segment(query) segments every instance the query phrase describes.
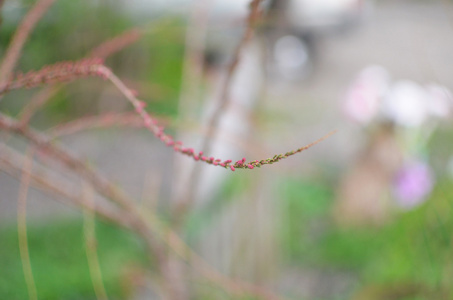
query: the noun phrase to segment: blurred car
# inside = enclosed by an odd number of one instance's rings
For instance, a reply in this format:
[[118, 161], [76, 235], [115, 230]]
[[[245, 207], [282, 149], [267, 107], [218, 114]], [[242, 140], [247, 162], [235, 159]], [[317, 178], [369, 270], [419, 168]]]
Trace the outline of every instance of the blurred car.
[[[266, 69], [269, 76], [280, 79], [292, 81], [298, 81], [310, 75], [315, 65], [317, 39], [320, 35], [333, 34], [351, 27], [358, 23], [369, 9], [370, 2], [363, 0], [266, 0], [263, 4], [267, 13], [265, 24], [261, 30], [266, 42]], [[212, 52], [231, 53], [232, 47], [236, 44], [233, 39], [239, 39], [239, 34], [243, 28], [243, 22], [238, 22], [246, 17], [249, 0], [216, 0], [211, 15], [212, 26], [216, 27], [215, 22], [232, 22], [235, 26], [226, 27], [233, 29], [228, 31], [223, 30], [219, 32], [213, 29], [209, 37], [208, 48]]]
[[359, 21], [365, 13], [366, 9], [364, 0], [274, 0], [269, 2], [268, 13], [270, 17], [266, 36], [268, 41], [269, 54], [267, 59], [268, 71], [271, 76], [293, 81], [298, 81], [310, 75], [314, 67], [316, 50], [316, 42], [319, 35], [324, 35], [327, 33], [334, 33], [351, 27]]
[[[266, 40], [267, 50], [267, 71], [271, 76], [291, 80], [299, 80], [310, 74], [314, 66], [316, 42], [317, 36], [328, 33], [334, 33], [351, 26], [361, 19], [368, 7], [370, 2], [365, 0], [264, 0], [262, 4], [267, 13], [266, 21], [261, 32]], [[228, 60], [244, 29], [244, 21], [247, 16], [250, 0], [133, 0], [127, 1], [127, 6], [133, 8], [138, 13], [142, 14], [146, 12], [157, 14], [165, 13], [185, 16], [194, 3], [209, 14], [209, 22], [207, 40], [207, 55], [210, 63], [224, 63]]]

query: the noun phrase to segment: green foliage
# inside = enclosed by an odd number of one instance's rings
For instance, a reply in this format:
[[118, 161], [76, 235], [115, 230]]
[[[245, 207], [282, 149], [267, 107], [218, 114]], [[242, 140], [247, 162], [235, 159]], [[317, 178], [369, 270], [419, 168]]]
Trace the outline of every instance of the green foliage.
[[280, 183], [281, 187], [278, 189], [283, 191], [282, 199], [283, 213], [281, 227], [281, 238], [287, 255], [290, 260], [298, 258], [306, 261], [310, 258], [314, 259], [318, 252], [311, 246], [316, 243], [320, 237], [318, 233], [326, 226], [325, 220], [328, 215], [328, 210], [332, 201], [331, 191], [327, 187], [311, 182], [304, 181], [296, 179], [287, 179]]
[[[32, 69], [38, 69], [45, 65], [64, 60], [76, 60], [88, 54], [90, 50], [102, 41], [111, 37], [134, 25], [115, 5], [110, 5], [106, 2], [97, 5], [92, 1], [82, 0], [80, 1], [56, 1], [36, 26], [30, 36], [23, 50], [18, 69], [25, 71]], [[22, 19], [31, 6], [29, 2], [21, 1], [22, 5], [15, 6], [9, 10], [3, 8], [3, 21], [0, 32], [0, 57], [4, 52], [15, 30]]]
[[145, 66], [141, 68], [143, 76], [154, 88], [150, 90], [150, 94], [145, 98], [150, 100], [148, 108], [155, 114], [162, 115], [176, 116], [177, 112], [182, 75], [182, 71], [184, 51], [184, 28], [175, 24], [167, 28], [160, 30], [152, 35], [144, 38], [143, 47], [147, 52], [144, 59]]
[[[56, 1], [34, 29], [24, 48], [16, 69], [23, 72], [40, 69], [44, 66], [62, 61], [77, 60], [87, 56], [94, 48], [120, 34], [137, 26], [145, 30], [150, 28], [146, 25], [140, 24], [122, 11], [117, 2], [104, 1], [96, 3], [86, 0], [80, 1]], [[140, 93], [140, 98], [147, 102], [149, 111], [153, 114], [175, 116], [177, 113], [183, 56], [184, 27], [176, 20], [175, 22], [155, 25], [158, 29], [145, 34], [140, 40], [108, 58], [106, 64], [121, 78]], [[39, 125], [45, 126], [89, 114], [98, 114], [100, 95], [112, 84], [104, 83], [100, 78], [93, 79], [81, 79], [65, 85], [64, 89], [54, 97], [38, 115]], [[32, 5], [24, 0], [21, 5], [8, 9], [3, 9], [4, 21], [0, 27], [0, 58], [4, 54], [13, 34], [23, 17]], [[2, 109], [17, 113], [38, 89], [24, 92], [15, 92], [5, 95], [0, 105]], [[109, 92], [109, 97], [122, 97], [117, 94]], [[126, 104], [125, 107], [132, 108]]]
[[[31, 263], [39, 299], [62, 299], [66, 300], [75, 299], [96, 299], [89, 271], [85, 249], [83, 226], [82, 222], [77, 220], [58, 221], [40, 225], [29, 225], [27, 230]], [[143, 247], [131, 233], [111, 226], [101, 222], [96, 223], [97, 250], [104, 282], [110, 299], [125, 299], [124, 274], [128, 267], [146, 264]], [[21, 262], [16, 227], [7, 227], [0, 230], [0, 262], [2, 274], [8, 276], [0, 276], [0, 299], [20, 300], [28, 298]]]
[[430, 198], [424, 205], [409, 212], [402, 212], [394, 216], [394, 221], [381, 227], [340, 228], [332, 221], [330, 213], [333, 192], [326, 186], [300, 180], [289, 180], [282, 184], [286, 203], [282, 218], [281, 236], [288, 264], [297, 264], [302, 267], [307, 266], [322, 269], [328, 268], [353, 272], [359, 279], [363, 288], [360, 288], [356, 299], [448, 299], [444, 296], [453, 294], [451, 262], [453, 258], [451, 243], [453, 228], [453, 196], [452, 183], [448, 181], [440, 182]]

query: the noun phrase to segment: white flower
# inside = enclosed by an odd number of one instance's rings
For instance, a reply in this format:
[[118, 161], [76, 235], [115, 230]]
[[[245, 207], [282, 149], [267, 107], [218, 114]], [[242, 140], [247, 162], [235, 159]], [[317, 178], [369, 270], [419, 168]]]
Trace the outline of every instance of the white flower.
[[411, 81], [399, 81], [393, 85], [388, 94], [383, 101], [382, 110], [383, 115], [397, 124], [406, 127], [418, 127], [424, 122], [429, 115], [428, 104], [427, 106], [429, 96], [425, 89]]

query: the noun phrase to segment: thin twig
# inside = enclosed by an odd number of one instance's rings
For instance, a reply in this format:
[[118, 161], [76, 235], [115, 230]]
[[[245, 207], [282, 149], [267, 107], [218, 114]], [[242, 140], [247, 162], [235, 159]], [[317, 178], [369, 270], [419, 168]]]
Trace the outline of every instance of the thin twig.
[[187, 25], [185, 43], [185, 51], [184, 55], [179, 106], [178, 111], [187, 113], [190, 109], [194, 107], [194, 101], [198, 98], [199, 94], [201, 81], [203, 74], [203, 67], [205, 44], [207, 34], [208, 22], [208, 14], [211, 2], [208, 0], [197, 0], [192, 3], [191, 11]]
[[208, 123], [212, 131], [216, 131], [218, 126], [220, 117], [230, 101], [230, 94], [231, 86], [234, 76], [236, 70], [239, 63], [242, 52], [246, 45], [248, 44], [252, 37], [254, 32], [255, 26], [258, 21], [261, 14], [260, 10], [259, 10], [262, 0], [252, 0], [250, 4], [250, 11], [247, 20], [247, 24], [244, 35], [237, 46], [233, 55], [232, 60], [229, 66], [227, 71], [226, 78], [222, 87], [219, 104], [216, 110], [211, 117]]
[[69, 169], [73, 171], [94, 186], [97, 191], [111, 200], [125, 210], [126, 212], [134, 214], [140, 214], [134, 205], [134, 200], [125, 195], [121, 190], [111, 183], [103, 176], [95, 171], [93, 168], [88, 166], [64, 149], [51, 142], [50, 138], [27, 127], [26, 128], [22, 127], [20, 123], [11, 118], [0, 113], [0, 128], [9, 131], [19, 134], [26, 138], [41, 150], [48, 153], [49, 155]]
[[114, 126], [128, 127], [133, 128], [140, 128], [144, 127], [142, 118], [134, 112], [128, 112], [126, 113], [109, 113], [102, 115], [84, 117], [71, 121], [67, 123], [60, 124], [48, 130], [49, 135], [53, 137], [60, 137], [74, 134], [83, 131], [92, 129], [105, 128], [110, 128]]
[[237, 169], [252, 169], [277, 162], [282, 159], [286, 158], [309, 148], [323, 139], [321, 139], [311, 144], [283, 154], [274, 155], [272, 158], [248, 161], [244, 158], [233, 163], [232, 160], [225, 160], [208, 157], [203, 156], [203, 151], [196, 153], [194, 149], [183, 147], [182, 143], [178, 141], [174, 141], [173, 137], [164, 133], [164, 127], [158, 125], [157, 120], [152, 117], [145, 109], [146, 104], [142, 101], [136, 98], [133, 91], [128, 88], [112, 71], [96, 59], [84, 59], [74, 62], [62, 62], [45, 67], [38, 71], [31, 71], [24, 75], [21, 75], [0, 87], [0, 94], [4, 94], [16, 89], [35, 87], [44, 84], [49, 84], [59, 82], [66, 82], [81, 78], [92, 76], [103, 78], [112, 82], [133, 106], [138, 114], [142, 117], [144, 123], [144, 127], [154, 134], [160, 140], [169, 147], [173, 147], [174, 151], [192, 158], [195, 160], [234, 171]]
[[134, 28], [126, 31], [117, 36], [102, 43], [91, 51], [88, 57], [104, 59], [116, 53], [137, 41], [141, 38], [144, 32], [138, 28]]
[[[145, 218], [132, 199], [89, 166], [77, 159], [67, 151], [50, 142], [50, 138], [24, 126], [19, 122], [0, 114], [0, 128], [10, 132], [14, 132], [25, 137], [37, 147], [48, 152], [55, 159], [90, 183], [101, 195], [111, 200], [127, 213], [135, 217], [134, 228], [145, 240], [147, 244], [157, 258], [158, 266], [165, 280], [167, 290], [172, 299], [178, 299], [171, 284], [173, 276], [170, 269], [165, 265], [166, 256], [163, 250], [153, 237], [152, 233], [167, 243], [174, 250], [184, 244], [184, 251], [178, 253], [182, 258], [190, 262], [195, 255], [176, 233], [172, 231], [155, 215], [149, 215]], [[55, 82], [68, 81], [87, 76], [99, 76], [111, 81], [131, 103], [137, 112], [143, 119], [146, 128], [153, 133], [163, 142], [170, 146], [174, 146], [174, 150], [191, 157], [209, 164], [221, 166], [225, 168], [229, 168], [233, 171], [237, 168], [246, 168], [251, 169], [267, 164], [271, 164], [289, 156], [302, 151], [313, 145], [313, 144], [264, 160], [245, 163], [245, 159], [232, 164], [230, 160], [222, 162], [220, 159], [206, 158], [200, 154], [195, 154], [193, 149], [184, 147], [179, 143], [173, 141], [172, 137], [163, 133], [163, 128], [159, 127], [151, 116], [145, 111], [143, 102], [137, 99], [132, 91], [104, 65], [88, 60], [83, 60], [76, 62], [59, 63], [36, 72], [30, 72], [0, 87], [0, 92], [6, 93], [13, 89], [35, 86]], [[205, 276], [209, 277], [227, 290], [232, 290], [236, 293], [243, 292], [254, 294], [258, 293], [261, 289], [256, 290], [254, 286], [235, 282], [202, 264], [200, 259], [193, 265]], [[162, 229], [166, 232], [166, 236], [162, 236]], [[268, 299], [276, 299], [271, 297], [264, 297]], [[170, 239], [166, 238], [169, 234]]]
[[92, 49], [90, 53], [87, 57], [105, 59], [120, 51], [134, 43], [138, 41], [143, 35], [153, 33], [161, 28], [165, 25], [171, 24], [172, 20], [167, 18], [165, 15], [160, 17], [155, 18], [147, 24], [143, 26], [129, 29], [103, 42], [96, 47]]
[[[127, 128], [144, 128], [143, 119], [134, 112], [126, 112], [122, 113], [108, 113], [100, 115], [88, 116], [82, 117], [65, 123], [59, 124], [52, 128], [46, 130], [46, 133], [55, 138], [71, 135], [87, 130], [98, 129], [106, 129], [114, 127]], [[246, 152], [252, 152], [262, 156], [266, 155], [267, 151], [258, 145], [247, 143], [245, 139], [240, 139], [236, 136], [232, 134], [223, 134], [221, 138], [236, 146]], [[207, 134], [207, 130], [205, 127], [201, 128], [196, 127], [190, 122], [174, 124], [174, 128], [182, 128], [186, 131], [195, 132], [202, 135]], [[157, 117], [159, 124], [167, 125], [171, 123], [170, 119], [163, 117]]]
[[[187, 26], [186, 33], [181, 85], [178, 108], [179, 116], [185, 119], [194, 119], [195, 115], [194, 110], [197, 100], [202, 97], [201, 86], [203, 75], [205, 45], [208, 30], [209, 10], [212, 1], [206, 0], [195, 0], [192, 4]], [[172, 202], [179, 203], [179, 194], [176, 193]], [[176, 168], [176, 173], [180, 170]]]
[[[102, 43], [93, 49], [87, 57], [105, 59], [114, 54], [122, 50], [140, 39], [140, 37], [147, 31], [136, 28], [133, 28], [122, 33]], [[49, 100], [52, 97], [60, 91], [63, 86], [61, 83], [58, 85], [45, 86], [39, 93], [35, 95], [21, 111], [21, 121], [24, 125], [29, 123], [31, 119], [38, 109], [45, 105]], [[152, 27], [154, 30], [156, 27]]]
[[[88, 264], [91, 278], [96, 296], [98, 300], [106, 300], [108, 299], [106, 291], [103, 282], [102, 278], [102, 274], [97, 250], [97, 243], [95, 229], [95, 213], [91, 210], [85, 208], [83, 212], [84, 218], [84, 228], [85, 246]], [[95, 196], [89, 185], [85, 183], [82, 183], [82, 188], [84, 200], [92, 205], [94, 204], [94, 198]]]
[[[252, 0], [250, 4], [250, 11], [247, 20], [247, 25], [243, 36], [236, 48], [226, 74], [226, 78], [222, 87], [219, 104], [209, 120], [207, 127], [209, 131], [207, 136], [215, 137], [221, 117], [225, 109], [228, 105], [230, 101], [230, 91], [235, 72], [239, 63], [241, 55], [245, 46], [248, 44], [253, 35], [255, 26], [261, 14], [259, 8], [262, 0]], [[206, 138], [203, 142], [202, 151], [209, 152], [214, 138]]]
[[[219, 102], [216, 109], [209, 119], [207, 127], [208, 132], [202, 142], [201, 151], [204, 153], [209, 153], [212, 147], [212, 143], [215, 139], [221, 117], [230, 100], [230, 90], [234, 75], [240, 59], [243, 49], [252, 37], [256, 23], [260, 15], [259, 7], [262, 0], [252, 0], [250, 4], [250, 8], [247, 20], [246, 28], [243, 36], [236, 48], [231, 61], [227, 70], [226, 77], [221, 90]], [[182, 219], [192, 204], [195, 192], [201, 178], [201, 167], [199, 164], [195, 164], [190, 173], [190, 181], [185, 189], [184, 198], [180, 199], [176, 202], [174, 222], [177, 224], [182, 222]], [[236, 169], [234, 166], [232, 170]]]
[[[137, 41], [146, 32], [137, 28], [133, 28], [122, 33], [121, 34], [103, 42], [92, 50], [87, 57], [105, 59], [114, 54], [122, 50], [126, 47]], [[30, 100], [26, 106], [21, 110], [21, 121], [24, 125], [29, 123], [31, 119], [38, 109], [45, 105], [49, 100], [52, 97], [60, 91], [63, 86], [64, 85], [60, 84], [58, 85], [46, 86]]]
[[123, 212], [122, 214], [110, 207], [107, 207], [84, 202], [78, 192], [79, 188], [68, 184], [68, 183], [61, 180], [61, 176], [57, 176], [45, 168], [35, 163], [33, 170], [28, 171], [23, 168], [23, 162], [26, 158], [14, 150], [6, 146], [2, 146], [0, 152], [0, 169], [12, 177], [20, 179], [22, 174], [26, 174], [30, 176], [31, 184], [51, 195], [58, 201], [66, 205], [89, 210], [96, 212], [96, 215], [108, 221], [128, 229], [132, 229], [133, 218]]
[[[274, 295], [261, 288], [241, 282], [237, 282], [227, 278], [211, 268], [186, 245], [182, 239], [154, 214], [145, 215], [137, 207], [134, 200], [125, 194], [118, 188], [88, 165], [75, 157], [66, 150], [51, 142], [50, 138], [25, 126], [20, 122], [0, 114], [0, 127], [8, 132], [14, 132], [24, 137], [36, 147], [46, 152], [54, 159], [89, 183], [98, 193], [117, 204], [120, 209], [128, 216], [132, 215], [133, 219], [130, 224], [134, 230], [142, 236], [151, 251], [156, 257], [156, 261], [164, 279], [169, 298], [174, 299], [179, 299], [172, 287], [172, 273], [165, 264], [166, 253], [160, 244], [156, 243], [156, 236], [164, 241], [171, 249], [185, 260], [189, 262], [207, 278], [217, 283], [227, 290], [239, 295], [250, 294], [262, 297], [266, 299], [277, 299]], [[144, 109], [143, 103], [134, 96], [133, 92], [126, 87], [107, 67], [98, 63], [83, 61], [72, 63], [60, 63], [37, 72], [32, 72], [9, 81], [10, 75], [20, 55], [22, 47], [35, 24], [46, 10], [41, 3], [48, 3], [49, 7], [53, 0], [39, 0], [35, 6], [27, 15], [18, 30], [8, 51], [16, 46], [15, 54], [12, 59], [8, 59], [8, 54], [0, 68], [0, 95], [14, 89], [68, 81], [78, 78], [90, 76], [100, 76], [110, 80], [128, 99], [142, 118], [145, 126], [161, 140], [169, 146], [173, 146], [176, 151], [212, 165], [219, 165], [226, 168], [247, 168], [251, 169], [261, 163], [257, 161], [251, 162], [249, 166], [244, 165], [245, 160], [230, 165], [231, 161], [222, 161], [212, 158], [206, 158], [199, 154], [195, 154], [192, 148], [185, 148], [179, 143], [173, 141], [172, 137], [163, 133], [163, 129], [159, 127]], [[29, 180], [38, 180], [32, 171], [23, 173], [29, 174]], [[9, 165], [1, 156], [3, 163]], [[5, 73], [7, 74], [3, 79], [1, 75]], [[93, 211], [98, 211], [95, 205]], [[259, 4], [260, 0], [251, 2], [255, 2]], [[41, 12], [37, 7], [41, 7]]]
[[20, 135], [24, 137], [38, 148], [48, 152], [56, 160], [80, 176], [102, 195], [118, 204], [127, 214], [131, 214], [135, 219], [133, 225], [135, 229], [144, 239], [148, 246], [153, 252], [157, 256], [156, 261], [164, 278], [170, 281], [165, 281], [168, 292], [173, 295], [171, 299], [178, 299], [174, 294], [173, 287], [171, 286], [171, 280], [174, 276], [164, 263], [166, 260], [163, 250], [157, 242], [156, 237], [163, 241], [178, 255], [183, 259], [188, 262], [204, 276], [208, 279], [218, 284], [226, 290], [238, 295], [242, 295], [249, 294], [258, 296], [264, 299], [279, 299], [276, 295], [260, 287], [250, 284], [242, 282], [237, 282], [224, 276], [210, 267], [203, 259], [193, 252], [189, 246], [155, 214], [150, 211], [146, 214], [139, 209], [134, 200], [125, 194], [118, 188], [89, 166], [73, 156], [65, 150], [59, 147], [54, 143], [49, 143], [49, 138], [29, 128], [20, 127], [20, 123], [7, 116], [0, 114], [0, 128]]
[[[81, 161], [64, 152], [64, 150], [53, 145], [50, 145], [50, 149], [45, 148], [51, 153], [55, 159], [80, 176], [105, 197], [112, 200], [117, 203], [125, 203], [126, 208], [120, 214], [116, 214], [101, 207], [92, 205], [81, 200], [80, 195], [74, 196], [69, 189], [63, 189], [60, 184], [56, 185], [42, 173], [38, 175], [30, 174], [39, 188], [43, 187], [62, 196], [71, 201], [73, 205], [94, 211], [99, 215], [119, 225], [132, 230], [142, 236], [152, 254], [151, 258], [155, 260], [164, 279], [163, 284], [168, 294], [169, 299], [180, 299], [174, 293], [171, 284], [172, 275], [169, 273], [164, 264], [166, 260], [164, 249], [156, 242], [155, 237], [151, 235], [152, 232], [141, 216], [141, 213], [134, 206], [134, 200], [130, 199], [115, 186], [93, 171]], [[2, 169], [12, 176], [16, 176], [11, 169], [22, 169], [11, 158], [19, 155], [14, 155], [14, 151], [8, 151], [5, 146], [1, 148], [0, 165]], [[22, 135], [39, 148], [43, 149], [43, 138], [33, 133]], [[20, 122], [14, 121], [16, 128], [20, 128]], [[3, 115], [0, 120], [4, 117]]]
[[0, 84], [6, 82], [12, 73], [18, 60], [21, 55], [22, 49], [31, 31], [32, 31], [36, 24], [48, 10], [55, 0], [38, 0], [33, 7], [26, 15], [17, 29], [7, 50], [3, 60], [0, 66]]
[[28, 192], [30, 184], [30, 174], [33, 164], [33, 150], [30, 148], [26, 157], [23, 164], [23, 170], [21, 178], [20, 187], [17, 206], [18, 220], [18, 234], [19, 246], [25, 280], [29, 297], [30, 300], [37, 300], [37, 292], [32, 270], [30, 259], [29, 252], [27, 237], [26, 212], [26, 208]]

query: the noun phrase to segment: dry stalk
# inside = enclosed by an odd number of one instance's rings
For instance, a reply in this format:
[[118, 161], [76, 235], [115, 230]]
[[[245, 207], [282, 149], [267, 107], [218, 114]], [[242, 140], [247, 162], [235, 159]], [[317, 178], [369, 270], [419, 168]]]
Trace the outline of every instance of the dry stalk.
[[143, 31], [137, 28], [132, 29], [128, 30], [113, 38], [102, 43], [98, 46], [92, 50], [88, 57], [105, 59], [110, 56], [116, 53], [139, 40], [143, 36]]
[[[322, 141], [334, 133], [334, 131], [321, 138], [307, 145], [285, 153], [275, 155], [271, 158], [256, 160], [252, 160], [247, 162], [245, 158], [234, 163], [230, 160], [217, 159], [213, 157], [207, 157], [203, 156], [203, 151], [201, 151], [197, 154], [193, 148], [184, 148], [182, 142], [174, 141], [173, 137], [164, 133], [164, 128], [158, 125], [157, 121], [146, 112], [145, 108], [145, 103], [136, 98], [133, 91], [132, 91], [115, 75], [108, 68], [103, 65], [99, 65], [94, 72], [94, 75], [102, 77], [111, 81], [118, 89], [129, 101], [134, 107], [137, 113], [143, 118], [144, 126], [163, 142], [168, 146], [173, 147], [173, 150], [190, 157], [197, 161], [201, 161], [208, 164], [225, 168], [234, 171], [237, 169], [251, 169], [278, 162], [283, 159], [301, 152], [313, 146]], [[208, 136], [214, 136], [214, 133], [208, 133]], [[211, 127], [207, 127], [209, 132]]]
[[153, 213], [144, 214], [144, 212], [140, 211], [134, 200], [130, 198], [118, 188], [89, 166], [73, 156], [68, 152], [55, 144], [50, 142], [49, 138], [29, 128], [23, 128], [19, 122], [4, 115], [0, 114], [0, 128], [20, 135], [24, 137], [36, 147], [41, 150], [46, 152], [70, 170], [76, 173], [94, 188], [100, 194], [116, 203], [125, 213], [130, 214], [133, 218], [133, 229], [143, 238], [155, 257], [159, 270], [164, 278], [167, 290], [171, 299], [180, 299], [173, 289], [172, 280], [175, 276], [165, 263], [166, 261], [166, 256], [161, 246], [156, 239], [157, 238], [163, 241], [179, 256], [184, 260], [190, 263], [204, 276], [209, 280], [214, 282], [226, 290], [237, 295], [244, 295], [249, 294], [258, 296], [264, 299], [279, 299], [273, 293], [269, 292], [262, 288], [253, 285], [235, 281], [225, 277], [210, 267], [202, 258], [198, 256], [186, 245], [182, 239]]
[[163, 26], [172, 22], [164, 17], [158, 17], [142, 27], [129, 29], [103, 42], [99, 45], [93, 49], [87, 57], [105, 59], [109, 57], [138, 41], [143, 35], [152, 33], [158, 30]]
[[[178, 235], [169, 229], [165, 230], [171, 238], [169, 239], [162, 235], [162, 230], [167, 227], [155, 215], [144, 217], [132, 199], [91, 168], [64, 150], [51, 143], [49, 138], [0, 113], [0, 127], [6, 131], [22, 135], [39, 148], [48, 152], [55, 159], [90, 183], [100, 194], [118, 204], [121, 209], [135, 218], [133, 225], [134, 230], [142, 236], [155, 257], [167, 291], [171, 299], [176, 299], [180, 298], [171, 283], [175, 277], [166, 263], [167, 257], [164, 250], [154, 237], [156, 236], [163, 240], [176, 252], [185, 260], [191, 262], [196, 256], [188, 246], [184, 246], [184, 252], [175, 250], [180, 245], [185, 245]], [[245, 168], [252, 169], [262, 165], [275, 163], [282, 159], [300, 152], [312, 146], [321, 140], [304, 147], [260, 161], [256, 160], [246, 163], [244, 159], [232, 164], [230, 159], [221, 163], [221, 159], [206, 158], [200, 154], [195, 154], [193, 149], [182, 147], [181, 143], [173, 142], [172, 137], [163, 133], [163, 128], [158, 126], [153, 119], [144, 109], [144, 103], [136, 98], [133, 92], [127, 88], [121, 80], [117, 77], [105, 66], [88, 60], [83, 60], [73, 63], [59, 63], [36, 72], [30, 72], [0, 87], [0, 92], [6, 93], [13, 89], [17, 89], [25, 87], [31, 87], [50, 82], [68, 81], [78, 78], [90, 76], [99, 76], [111, 81], [132, 104], [135, 108], [137, 113], [142, 117], [145, 127], [154, 134], [163, 142], [170, 146], [174, 146], [174, 150], [206, 163], [229, 168], [233, 171], [237, 168]], [[276, 299], [276, 296], [262, 295], [262, 289], [245, 283], [232, 281], [204, 264], [200, 258], [193, 262], [194, 266], [200, 273], [229, 291], [242, 295], [247, 293], [257, 295], [265, 299]]]
[[30, 184], [30, 173], [33, 166], [33, 150], [30, 148], [26, 157], [23, 163], [23, 170], [20, 182], [20, 187], [18, 199], [18, 206], [17, 210], [18, 216], [18, 234], [19, 246], [25, 280], [29, 297], [30, 300], [37, 300], [37, 292], [32, 270], [30, 259], [29, 252], [27, 237], [27, 232], [26, 209], [27, 200], [28, 192]]
[[144, 127], [142, 118], [135, 113], [128, 112], [126, 113], [108, 113], [103, 115], [84, 117], [71, 121], [67, 123], [60, 124], [48, 130], [49, 135], [55, 138], [74, 134], [83, 131], [93, 129], [107, 128], [111, 128], [115, 126], [135, 128], [140, 128]]
[[[122, 215], [92, 203], [87, 203], [70, 195], [66, 189], [56, 185], [52, 180], [21, 167], [5, 158], [4, 151], [0, 157], [0, 164], [12, 173], [22, 170], [32, 182], [70, 200], [74, 204], [94, 212], [118, 224], [129, 227], [144, 239], [164, 280], [163, 284], [170, 300], [186, 298], [175, 290], [174, 283], [175, 275], [168, 264], [166, 249], [161, 243], [162, 241], [184, 260], [191, 264], [205, 277], [235, 295], [253, 295], [266, 299], [278, 299], [275, 295], [262, 288], [242, 282], [238, 282], [225, 277], [213, 269], [190, 249], [181, 238], [152, 212], [142, 212], [136, 202], [91, 167], [75, 157], [66, 150], [51, 142], [51, 138], [27, 127], [32, 114], [56, 91], [51, 89], [43, 91], [40, 99], [23, 112], [21, 123], [0, 113], [0, 128], [7, 132], [12, 132], [20, 135], [40, 150], [45, 152], [72, 172], [79, 176], [101, 195], [116, 204]], [[12, 90], [71, 81], [75, 79], [91, 76], [101, 77], [112, 82], [134, 107], [144, 126], [168, 146], [172, 147], [175, 151], [211, 165], [228, 168], [233, 171], [237, 168], [250, 169], [275, 162], [306, 149], [319, 141], [301, 148], [263, 160], [246, 161], [245, 159], [232, 163], [232, 161], [205, 157], [202, 152], [197, 153], [191, 148], [187, 148], [162, 131], [163, 130], [145, 110], [145, 103], [137, 99], [134, 93], [99, 60], [87, 59], [74, 62], [63, 62], [10, 79], [10, 75], [20, 55], [21, 50], [31, 30], [54, 0], [40, 0], [27, 15], [15, 35], [0, 69], [0, 96]], [[246, 30], [244, 36], [236, 50], [223, 87], [219, 106], [210, 120], [208, 130], [208, 136], [215, 136], [220, 118], [229, 100], [229, 89], [243, 47], [250, 39], [253, 33], [253, 28], [258, 18], [260, 0], [253, 0]], [[139, 38], [139, 33], [132, 31], [94, 51], [96, 57], [109, 55]], [[210, 150], [210, 140], [206, 138], [203, 148]], [[77, 129], [84, 128], [79, 123]]]
[[25, 170], [22, 165], [26, 159], [23, 155], [12, 149], [6, 146], [2, 146], [0, 152], [0, 169], [12, 177], [20, 179], [22, 173], [30, 175], [31, 184], [51, 195], [58, 201], [66, 205], [78, 208], [94, 211], [97, 216], [127, 229], [132, 229], [133, 218], [124, 213], [121, 213], [113, 208], [84, 202], [81, 196], [78, 192], [79, 188], [66, 182], [61, 180], [61, 176], [57, 176], [45, 168], [35, 163], [33, 170]]
[[194, 149], [184, 147], [182, 143], [178, 141], [174, 141], [173, 137], [164, 133], [164, 128], [158, 125], [157, 120], [150, 116], [145, 109], [146, 104], [135, 97], [135, 92], [131, 90], [98, 59], [83, 59], [75, 62], [62, 62], [47, 66], [37, 71], [30, 71], [24, 75], [20, 74], [15, 78], [0, 87], [0, 95], [4, 94], [16, 89], [36, 87], [45, 84], [50, 84], [58, 82], [66, 82], [81, 78], [92, 76], [103, 78], [112, 82], [133, 106], [138, 114], [143, 119], [144, 127], [154, 134], [162, 142], [168, 146], [173, 148], [174, 151], [192, 158], [196, 161], [201, 161], [208, 164], [225, 168], [234, 171], [237, 169], [252, 169], [277, 162], [288, 157], [301, 152], [316, 144], [326, 138], [330, 134], [306, 146], [281, 154], [274, 155], [272, 158], [248, 161], [244, 158], [233, 163], [232, 160], [224, 160], [212, 157], [203, 156], [203, 151], [196, 153]]
[[14, 132], [24, 137], [38, 148], [48, 154], [67, 168], [80, 176], [86, 181], [90, 183], [99, 193], [116, 204], [127, 213], [137, 218], [132, 225], [141, 235], [146, 234], [148, 244], [159, 262], [165, 262], [165, 252], [157, 242], [153, 239], [149, 239], [148, 234], [149, 229], [140, 217], [141, 213], [134, 204], [134, 200], [125, 195], [122, 191], [93, 169], [82, 162], [67, 151], [51, 143], [49, 138], [33, 130], [23, 126], [18, 122], [4, 115], [0, 115], [0, 127], [4, 130]]
[[[106, 291], [103, 282], [102, 278], [102, 274], [97, 250], [97, 243], [95, 229], [95, 215], [94, 211], [88, 209], [83, 209], [84, 220], [83, 224], [85, 241], [85, 247], [89, 269], [91, 278], [96, 296], [98, 300], [106, 300], [108, 299]], [[83, 199], [86, 202], [92, 205], [94, 204], [94, 193], [89, 185], [85, 183], [82, 183]]]
[[197, 0], [192, 2], [192, 7], [187, 26], [185, 44], [185, 51], [184, 55], [179, 106], [179, 112], [187, 112], [194, 107], [194, 101], [198, 98], [200, 89], [201, 81], [203, 74], [203, 62], [204, 58], [205, 42], [207, 34], [208, 20], [208, 14], [211, 2], [209, 0]]
[[23, 47], [31, 32], [37, 23], [48, 10], [55, 0], [38, 0], [33, 7], [26, 15], [17, 29], [7, 50], [3, 60], [0, 66], [0, 84], [6, 82], [11, 75], [21, 54]]
[[[137, 28], [133, 28], [122, 33], [102, 43], [93, 49], [88, 56], [92, 58], [105, 59], [118, 52], [140, 39], [144, 32], [144, 31]], [[62, 87], [61, 83], [60, 85], [56, 85], [46, 86], [31, 99], [21, 112], [21, 120], [22, 124], [29, 124], [30, 120], [39, 108], [45, 105], [49, 100], [52, 97], [59, 92]]]
[[[218, 106], [212, 115], [209, 119], [207, 127], [208, 132], [202, 142], [201, 151], [205, 153], [209, 153], [212, 147], [212, 141], [214, 141], [217, 134], [219, 123], [222, 115], [230, 100], [230, 88], [235, 71], [239, 63], [241, 52], [242, 54], [243, 49], [252, 37], [254, 30], [254, 28], [260, 15], [259, 6], [262, 0], [252, 0], [250, 4], [250, 8], [244, 35], [237, 46], [233, 55], [232, 60], [228, 68], [225, 80], [221, 90], [220, 99]], [[178, 200], [174, 209], [174, 221], [177, 227], [181, 226], [184, 218], [187, 212], [194, 201], [195, 191], [199, 183], [201, 176], [201, 165], [195, 164], [192, 169], [189, 176], [190, 180], [185, 189], [184, 198]]]

